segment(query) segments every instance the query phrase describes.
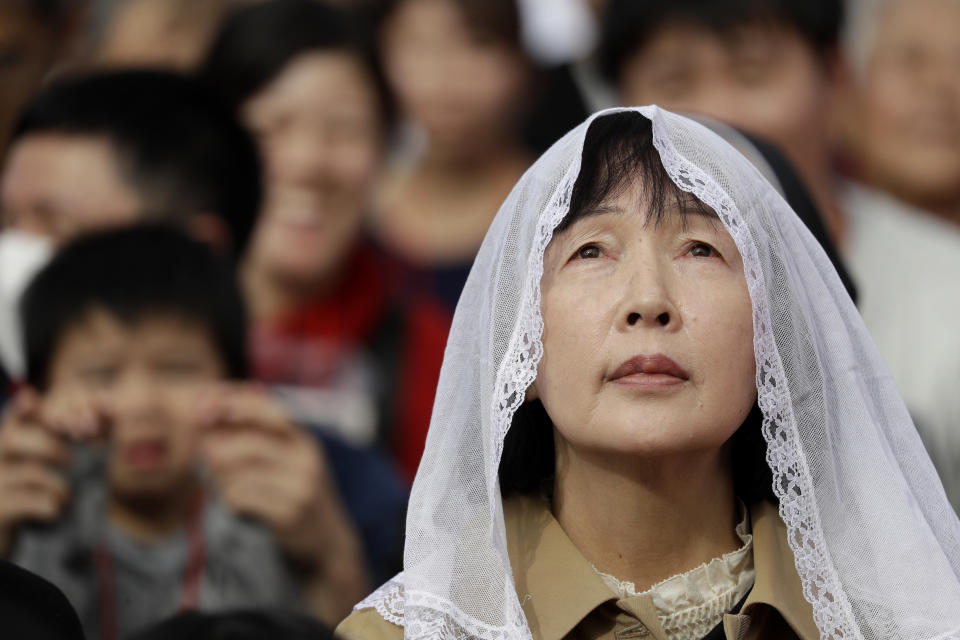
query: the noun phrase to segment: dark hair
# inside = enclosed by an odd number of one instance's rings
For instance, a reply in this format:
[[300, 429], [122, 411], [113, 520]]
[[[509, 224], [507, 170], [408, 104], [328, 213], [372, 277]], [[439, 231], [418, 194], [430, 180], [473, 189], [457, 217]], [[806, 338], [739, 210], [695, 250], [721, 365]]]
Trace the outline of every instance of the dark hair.
[[14, 0], [11, 4], [24, 10], [37, 19], [49, 29], [58, 30], [64, 27], [67, 21], [68, 13], [74, 4], [69, 0]]
[[[664, 168], [653, 142], [652, 125], [649, 119], [637, 113], [625, 112], [598, 117], [587, 129], [582, 155], [581, 169], [573, 188], [569, 212], [557, 227], [557, 234], [638, 179], [648, 192], [648, 210], [646, 223], [657, 223], [674, 208], [669, 205], [682, 203], [681, 212], [695, 208], [707, 213], [711, 210], [696, 198], [675, 185]], [[555, 469], [555, 454], [553, 425], [541, 401], [527, 401], [517, 410], [505, 439], [498, 473], [502, 495], [537, 492], [551, 496]], [[772, 486], [772, 474], [766, 462], [766, 443], [761, 432], [762, 415], [757, 404], [730, 440], [735, 488], [738, 497], [748, 503], [761, 499], [776, 501]]]
[[615, 197], [635, 181], [643, 185], [647, 200], [647, 222], [658, 223], [668, 210], [687, 211], [694, 210], [707, 214], [713, 211], [695, 197], [676, 186], [663, 167], [659, 154], [653, 143], [652, 123], [649, 119], [637, 113], [623, 112], [599, 117], [589, 127], [585, 137], [580, 170], [572, 191], [569, 210], [554, 231], [560, 234], [576, 221], [593, 212], [605, 201]]
[[243, 301], [228, 261], [206, 245], [169, 226], [145, 224], [87, 234], [66, 245], [32, 281], [21, 302], [21, 318], [25, 338], [28, 384], [43, 391], [48, 386], [50, 367], [65, 334], [96, 309], [103, 309], [127, 324], [135, 324], [151, 314], [170, 314], [201, 323], [208, 329], [231, 379], [244, 379], [247, 374], [246, 341], [246, 316]]
[[314, 0], [272, 0], [231, 12], [225, 20], [215, 38], [201, 71], [201, 78], [233, 112], [238, 112], [244, 103], [268, 85], [295, 57], [314, 51], [337, 51], [352, 54], [361, 62], [376, 90], [384, 131], [388, 131], [395, 115], [394, 101], [381, 68], [372, 30], [359, 11]]
[[14, 140], [33, 134], [55, 133], [105, 137], [119, 152], [124, 180], [138, 193], [145, 217], [183, 223], [193, 214], [208, 213], [221, 217], [230, 229], [235, 254], [242, 253], [251, 234], [262, 197], [261, 170], [255, 142], [230, 112], [226, 110], [195, 80], [174, 72], [147, 70], [127, 70], [78, 75], [59, 79], [44, 89], [26, 109], [14, 131]]
[[838, 49], [845, 16], [843, 0], [669, 0], [610, 0], [604, 22], [599, 55], [601, 72], [610, 82], [618, 83], [626, 60], [642, 48], [659, 29], [671, 24], [693, 25], [720, 34], [726, 34], [735, 28], [746, 24], [767, 22], [781, 25], [797, 32], [817, 54], [824, 58]]
[[277, 640], [332, 640], [334, 636], [330, 629], [309, 616], [292, 611], [273, 609], [252, 609], [213, 613], [189, 611], [167, 619], [135, 635], [133, 640], [259, 640], [265, 638]]
[[[522, 30], [517, 0], [447, 0], [461, 12], [465, 23], [472, 36], [478, 40], [496, 42], [522, 51]], [[375, 21], [382, 26], [406, 0], [373, 0], [372, 7]]]

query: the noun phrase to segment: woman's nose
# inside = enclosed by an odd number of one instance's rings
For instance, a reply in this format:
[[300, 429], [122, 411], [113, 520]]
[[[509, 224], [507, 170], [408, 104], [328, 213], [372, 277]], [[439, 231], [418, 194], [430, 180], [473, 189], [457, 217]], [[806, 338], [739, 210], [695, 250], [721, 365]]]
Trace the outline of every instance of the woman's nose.
[[[667, 311], [663, 311], [656, 315], [652, 322], [661, 326], [667, 326], [671, 321], [671, 314]], [[630, 312], [627, 317], [626, 321], [629, 326], [633, 326], [641, 322], [646, 318], [638, 312]], [[648, 319], [653, 314], [647, 314]]]
[[627, 285], [620, 315], [621, 329], [626, 330], [643, 327], [672, 329], [679, 326], [680, 317], [672, 295], [668, 275], [661, 272], [659, 268], [651, 265], [631, 277]]

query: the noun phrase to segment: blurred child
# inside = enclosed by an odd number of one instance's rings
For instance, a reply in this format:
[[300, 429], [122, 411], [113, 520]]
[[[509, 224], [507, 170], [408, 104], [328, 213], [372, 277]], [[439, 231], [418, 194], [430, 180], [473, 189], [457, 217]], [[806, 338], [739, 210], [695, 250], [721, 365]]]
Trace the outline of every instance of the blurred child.
[[[136, 227], [88, 236], [63, 249], [32, 283], [24, 300], [30, 390], [16, 396], [0, 431], [0, 553], [52, 581], [64, 591], [77, 610], [90, 637], [119, 638], [181, 610], [270, 605], [306, 608], [331, 625], [347, 613], [366, 585], [360, 542], [332, 483], [324, 451], [260, 389], [243, 383], [246, 371], [244, 308], [227, 264], [202, 245], [173, 230], [159, 227]], [[73, 446], [77, 439], [96, 442], [87, 446]]]
[[449, 319], [445, 309], [429, 297], [403, 287], [403, 265], [385, 255], [362, 233], [391, 121], [392, 106], [367, 29], [355, 13], [346, 8], [313, 0], [274, 0], [240, 10], [228, 17], [212, 48], [202, 76], [255, 133], [265, 162], [266, 199], [251, 245], [240, 271], [253, 319], [253, 376], [279, 389], [291, 410], [303, 421], [325, 427], [359, 446], [377, 446], [389, 451], [411, 481], [418, 463], [428, 427]]
[[855, 168], [867, 182], [956, 225], [960, 225], [960, 41], [956, 36], [960, 23], [960, 4], [953, 0], [889, 0], [879, 3], [867, 3], [856, 13], [851, 46], [855, 64], [855, 87], [850, 124]]

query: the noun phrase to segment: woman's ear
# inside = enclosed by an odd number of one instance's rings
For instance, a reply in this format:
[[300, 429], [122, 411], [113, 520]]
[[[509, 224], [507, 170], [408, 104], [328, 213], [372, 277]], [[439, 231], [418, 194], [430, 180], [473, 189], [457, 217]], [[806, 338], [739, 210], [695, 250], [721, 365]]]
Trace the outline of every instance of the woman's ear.
[[539, 394], [536, 387], [536, 381], [534, 381], [527, 389], [525, 393], [525, 401], [530, 402], [539, 399]]

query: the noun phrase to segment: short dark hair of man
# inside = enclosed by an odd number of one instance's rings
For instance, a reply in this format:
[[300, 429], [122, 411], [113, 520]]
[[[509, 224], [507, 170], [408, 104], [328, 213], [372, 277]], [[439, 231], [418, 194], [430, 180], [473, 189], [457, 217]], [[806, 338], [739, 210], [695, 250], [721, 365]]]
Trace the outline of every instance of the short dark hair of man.
[[215, 38], [200, 74], [202, 80], [235, 112], [248, 100], [265, 88], [295, 58], [311, 52], [341, 52], [355, 56], [367, 73], [376, 91], [384, 132], [389, 131], [395, 114], [395, 104], [380, 63], [374, 34], [364, 13], [358, 10], [316, 0], [273, 0], [235, 10], [226, 18]]
[[739, 27], [756, 24], [771, 24], [794, 31], [825, 61], [838, 50], [845, 17], [844, 0], [610, 0], [604, 20], [599, 56], [601, 73], [614, 84], [619, 83], [625, 63], [634, 54], [643, 48], [661, 28], [672, 25], [693, 26], [724, 36]]
[[231, 379], [244, 379], [247, 374], [246, 341], [247, 328], [244, 304], [229, 261], [208, 246], [167, 225], [142, 224], [86, 234], [67, 244], [35, 278], [25, 292], [21, 305], [27, 360], [27, 383], [41, 391], [48, 387], [50, 368], [62, 341], [70, 329], [87, 319], [92, 312], [102, 310], [114, 316], [123, 324], [134, 325], [151, 316], [175, 317], [198, 323], [207, 328]]
[[124, 70], [100, 72], [64, 77], [47, 86], [27, 107], [14, 130], [12, 143], [29, 135], [49, 133], [104, 137], [118, 150], [124, 179], [139, 196], [145, 219], [185, 222], [191, 214], [212, 214], [223, 220], [230, 232], [233, 251], [239, 256], [246, 247], [263, 199], [261, 168], [255, 141], [232, 114], [196, 80], [175, 72], [155, 70]]

